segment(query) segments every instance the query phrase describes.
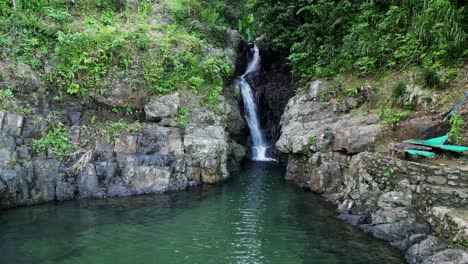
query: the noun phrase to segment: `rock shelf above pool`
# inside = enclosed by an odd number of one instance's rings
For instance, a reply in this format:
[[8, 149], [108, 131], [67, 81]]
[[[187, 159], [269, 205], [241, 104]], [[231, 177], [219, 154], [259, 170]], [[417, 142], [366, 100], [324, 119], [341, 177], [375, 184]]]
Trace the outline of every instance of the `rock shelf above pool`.
[[[344, 220], [379, 238], [387, 241], [404, 252], [407, 261], [411, 263], [468, 263], [468, 254], [457, 246], [466, 248], [468, 238], [468, 166], [440, 166], [429, 163], [409, 161], [390, 156], [380, 144], [390, 132], [380, 123], [378, 116], [355, 113], [344, 113], [334, 110], [332, 102], [321, 102], [318, 97], [321, 91], [328, 89], [329, 84], [324, 81], [314, 81], [309, 89], [301, 91], [289, 101], [282, 119], [282, 134], [276, 145], [279, 151], [289, 155], [286, 177], [300, 186], [323, 195], [330, 201], [337, 205], [340, 219]], [[412, 132], [398, 136], [414, 138], [436, 137], [446, 133], [445, 123], [441, 125], [427, 118], [420, 118], [404, 125]], [[400, 131], [393, 131], [397, 136]]]

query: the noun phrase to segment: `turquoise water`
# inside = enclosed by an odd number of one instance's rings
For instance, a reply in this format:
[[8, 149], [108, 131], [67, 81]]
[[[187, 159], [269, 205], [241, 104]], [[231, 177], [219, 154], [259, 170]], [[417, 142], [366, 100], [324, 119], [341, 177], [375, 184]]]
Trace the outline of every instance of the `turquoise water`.
[[0, 263], [133, 263], [337, 263], [404, 263], [398, 251], [360, 231], [336, 219], [335, 209], [313, 193], [304, 191], [284, 181], [284, 169], [278, 165], [270, 163], [252, 163], [245, 166], [244, 170], [222, 185], [197, 187], [184, 192], [177, 192], [161, 195], [101, 200], [86, 200], [43, 205], [0, 212]]

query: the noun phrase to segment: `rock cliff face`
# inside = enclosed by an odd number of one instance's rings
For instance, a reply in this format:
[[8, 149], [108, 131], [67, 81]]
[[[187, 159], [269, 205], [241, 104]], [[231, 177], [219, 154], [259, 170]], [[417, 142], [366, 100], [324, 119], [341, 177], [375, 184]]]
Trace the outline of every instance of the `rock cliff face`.
[[[56, 200], [66, 200], [82, 198], [99, 198], [158, 193], [185, 188], [203, 183], [217, 183], [229, 178], [229, 171], [238, 170], [240, 162], [246, 155], [245, 147], [235, 141], [242, 142], [246, 129], [239, 107], [239, 102], [230, 91], [236, 89], [235, 85], [228, 85], [223, 96], [219, 96], [213, 106], [204, 105], [202, 96], [183, 90], [163, 96], [150, 96], [145, 92], [133, 91], [125, 78], [107, 82], [111, 87], [107, 95], [93, 95], [91, 102], [71, 96], [65, 96], [60, 102], [52, 99], [55, 95], [53, 87], [47, 87], [28, 65], [12, 63], [17, 69], [8, 74], [6, 63], [1, 64], [2, 85], [7, 85], [16, 93], [11, 103], [14, 109], [30, 106], [30, 113], [19, 114], [14, 111], [0, 111], [0, 208], [29, 205]], [[52, 150], [35, 151], [33, 141], [45, 136], [56, 123], [63, 124], [73, 145], [90, 147], [64, 158], [58, 158]], [[234, 65], [239, 61], [239, 68], [243, 66], [245, 45], [241, 36], [230, 30], [228, 45], [224, 51], [227, 59]], [[127, 129], [123, 132], [115, 132], [111, 125], [103, 135], [96, 128], [100, 124], [112, 124], [118, 120], [119, 125], [128, 126], [136, 120], [139, 129]], [[130, 113], [113, 113], [112, 109], [122, 109], [130, 106]], [[16, 85], [19, 80], [23, 80], [23, 85]], [[114, 139], [110, 140], [109, 134], [113, 134]]]
[[[230, 140], [223, 124], [227, 121], [227, 113], [220, 116], [207, 109], [199, 109], [185, 127], [181, 128], [171, 119], [163, 119], [167, 109], [166, 103], [161, 105], [150, 99], [148, 106], [147, 118], [151, 119], [156, 115], [160, 119], [160, 123], [148, 122], [142, 123], [140, 133], [122, 133], [114, 143], [98, 140], [93, 151], [83, 154], [90, 156], [82, 168], [74, 169], [73, 165], [80, 161], [76, 159], [66, 160], [57, 159], [50, 153], [34, 153], [28, 131], [34, 130], [34, 122], [22, 116], [0, 112], [0, 126], [1, 130], [0, 147], [0, 207], [9, 207], [21, 205], [28, 205], [55, 200], [66, 200], [78, 198], [100, 198], [165, 192], [171, 190], [180, 190], [192, 185], [203, 183], [214, 183], [222, 181], [229, 177], [228, 165], [233, 169], [239, 168], [239, 162], [246, 156], [244, 147]], [[78, 126], [70, 127], [74, 134], [74, 145], [90, 139], [85, 130]], [[219, 107], [225, 107], [228, 114], [228, 104], [223, 102]], [[176, 98], [179, 94], [174, 94], [166, 98]], [[38, 119], [39, 123], [46, 121]]]
[[[409, 263], [468, 263], [468, 254], [460, 249], [448, 249], [448, 244], [460, 245], [468, 241], [468, 224], [466, 215], [468, 203], [468, 167], [450, 168], [402, 160], [373, 151], [380, 148], [378, 144], [388, 131], [379, 122], [379, 117], [375, 115], [363, 116], [357, 113], [343, 114], [335, 107], [333, 102], [319, 102], [319, 92], [327, 88], [329, 84], [323, 81], [314, 81], [310, 87], [291, 98], [281, 119], [282, 133], [275, 146], [282, 152], [289, 154], [286, 178], [311, 191], [324, 195], [328, 200], [337, 205], [340, 219], [344, 220], [379, 238], [387, 241], [404, 252], [406, 258]], [[402, 139], [432, 136], [438, 136], [447, 132], [446, 124], [439, 124], [426, 118], [406, 122], [402, 127], [411, 130], [412, 133], [400, 133], [398, 137]]]

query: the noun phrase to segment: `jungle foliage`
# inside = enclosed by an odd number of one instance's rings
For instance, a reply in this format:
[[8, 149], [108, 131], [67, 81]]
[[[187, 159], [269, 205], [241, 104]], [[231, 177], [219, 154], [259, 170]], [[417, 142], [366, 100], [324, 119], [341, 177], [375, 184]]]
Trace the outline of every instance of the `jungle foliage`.
[[120, 74], [119, 78], [126, 78], [132, 81], [132, 89], [146, 89], [153, 94], [163, 94], [180, 89], [187, 89], [203, 95], [206, 103], [213, 104], [221, 91], [225, 80], [232, 75], [233, 67], [219, 50], [226, 45], [228, 21], [233, 20], [238, 9], [223, 1], [175, 0], [145, 1], [135, 0], [39, 0], [35, 1], [19, 0], [0, 0], [0, 60], [12, 57], [29, 65], [61, 93], [66, 93], [86, 98], [93, 94], [104, 94], [109, 87], [111, 74]]
[[[255, 19], [255, 23], [252, 23], [253, 30], [257, 35], [265, 33], [273, 48], [287, 55], [296, 77], [307, 80], [316, 77], [330, 77], [342, 72], [353, 71], [363, 75], [370, 74], [390, 69], [400, 70], [418, 66], [427, 73], [427, 81], [430, 86], [437, 87], [441, 85], [438, 79], [443, 80], [451, 77], [452, 71], [446, 69], [462, 66], [467, 55], [467, 38], [468, 14], [466, 1], [444, 0], [394, 0], [388, 1], [366, 0], [299, 0], [287, 1], [265, 0], [248, 0], [249, 8]], [[434, 71], [441, 75], [436, 79], [432, 78]]]

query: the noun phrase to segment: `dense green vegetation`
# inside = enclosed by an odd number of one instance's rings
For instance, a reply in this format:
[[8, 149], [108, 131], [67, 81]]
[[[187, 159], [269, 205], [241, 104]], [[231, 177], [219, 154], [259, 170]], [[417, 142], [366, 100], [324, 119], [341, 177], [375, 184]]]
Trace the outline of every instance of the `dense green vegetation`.
[[[127, 78], [132, 80], [132, 89], [146, 88], [151, 94], [164, 94], [177, 89], [187, 89], [205, 96], [206, 103], [213, 104], [221, 91], [224, 82], [232, 73], [233, 67], [221, 52], [209, 47], [222, 48], [226, 42], [227, 32], [223, 25], [228, 25], [226, 17], [235, 15], [232, 8], [223, 2], [214, 1], [180, 0], [144, 1], [104, 0], [96, 1], [84, 0], [80, 1], [40, 0], [36, 1], [16, 0], [16, 11], [11, 0], [0, 0], [0, 59], [11, 58], [24, 62], [42, 74], [43, 79], [48, 80], [60, 93], [77, 94], [84, 98], [93, 94], [105, 94], [113, 74], [119, 73], [119, 78]], [[58, 101], [62, 96], [57, 96]]]
[[[77, 97], [83, 101], [88, 101], [97, 96], [107, 96], [116, 81], [129, 80], [132, 91], [145, 89], [149, 95], [162, 95], [178, 90], [184, 90], [199, 95], [194, 97], [193, 107], [206, 106], [214, 109], [226, 80], [232, 77], [234, 68], [232, 59], [222, 52], [230, 39], [228, 28], [235, 24], [242, 11], [238, 2], [189, 0], [41, 0], [0, 0], [0, 59], [5, 66], [0, 73], [0, 110], [25, 114], [27, 109], [21, 107], [18, 95], [24, 92], [19, 85], [11, 85], [22, 77], [17, 71], [16, 62], [21, 62], [29, 66], [41, 78], [56, 101], [61, 101], [67, 96]], [[58, 117], [61, 113], [53, 113], [50, 121], [51, 127], [43, 137], [33, 141], [34, 150], [39, 153], [49, 151], [52, 155], [62, 158], [80, 155], [84, 158], [95, 146], [96, 142], [106, 142], [112, 146], [122, 133], [140, 133], [141, 123], [129, 120], [109, 121], [104, 118], [93, 116], [88, 124], [79, 126], [80, 133], [86, 134], [85, 142], [76, 142], [75, 132], [65, 125]], [[117, 116], [139, 114], [129, 104], [108, 107]], [[185, 126], [190, 120], [190, 110], [185, 105], [173, 117], [180, 126]]]
[[[367, 115], [370, 111], [379, 114], [382, 123], [395, 127], [403, 120], [421, 111], [428, 110], [444, 111], [463, 95], [467, 69], [466, 65], [467, 59], [468, 5], [467, 1], [444, 0], [394, 0], [388, 1], [366, 0], [299, 0], [285, 1], [263, 0], [246, 0], [248, 10], [243, 18], [239, 20], [238, 29], [246, 35], [265, 36], [262, 43], [288, 59], [294, 76], [300, 83], [300, 87], [307, 87], [308, 82], [317, 78], [328, 78], [333, 84], [328, 91], [324, 91], [319, 95], [320, 101], [336, 100], [340, 105], [345, 97], [353, 97], [359, 104], [358, 110]], [[464, 131], [464, 115], [451, 119], [452, 128], [450, 137], [453, 142], [462, 143], [459, 131]]]
[[287, 54], [295, 75], [300, 78], [329, 77], [341, 72], [354, 71], [364, 74], [368, 74], [390, 69], [407, 69], [413, 66], [418, 66], [424, 69], [424, 78], [430, 87], [440, 87], [457, 73], [450, 69], [462, 65], [467, 54], [466, 45], [468, 13], [464, 1], [442, 0], [398, 0], [386, 1], [364, 0], [353, 1], [305, 0], [284, 1], [262, 0], [252, 0], [248, 2], [256, 20], [252, 25], [257, 34], [266, 33], [273, 47]]
[[[466, 66], [468, 13], [466, 1], [442, 0], [395, 0], [387, 1], [365, 0], [295, 0], [291, 1], [251, 0], [232, 1], [200, 0], [36, 0], [0, 0], [0, 60], [16, 60], [31, 66], [54, 91], [55, 99], [59, 101], [66, 95], [77, 96], [84, 100], [108, 94], [115, 80], [129, 80], [132, 90], [146, 89], [150, 95], [162, 95], [177, 90], [186, 90], [202, 96], [201, 104], [214, 108], [225, 81], [232, 76], [234, 67], [222, 50], [229, 38], [228, 28], [236, 28], [249, 42], [264, 34], [268, 45], [282, 55], [288, 57], [295, 79], [305, 83], [321, 76], [331, 79], [336, 84], [328, 91], [320, 94], [321, 101], [354, 97], [367, 111], [376, 109], [384, 124], [395, 126], [415, 110], [435, 102], [434, 91], [440, 91], [449, 86], [464, 72], [459, 69]], [[14, 104], [15, 88], [0, 86], [0, 109], [23, 113], [31, 111]], [[191, 110], [185, 108], [173, 117], [182, 127], [188, 122]], [[118, 105], [111, 111], [131, 115], [136, 112], [130, 105]], [[459, 92], [455, 90], [437, 106], [446, 107], [459, 97]]]
[[45, 136], [41, 138], [33, 140], [33, 149], [38, 153], [50, 151], [53, 156], [60, 158], [64, 158], [75, 155], [80, 155], [94, 149], [97, 142], [113, 145], [123, 133], [130, 133], [137, 134], [141, 132], [142, 128], [141, 124], [137, 121], [131, 124], [121, 120], [114, 122], [108, 121], [101, 123], [94, 123], [95, 118], [94, 117], [89, 125], [84, 125], [79, 128], [80, 132], [86, 134], [87, 138], [80, 142], [73, 142], [71, 133], [69, 129], [59, 122], [50, 128]]

